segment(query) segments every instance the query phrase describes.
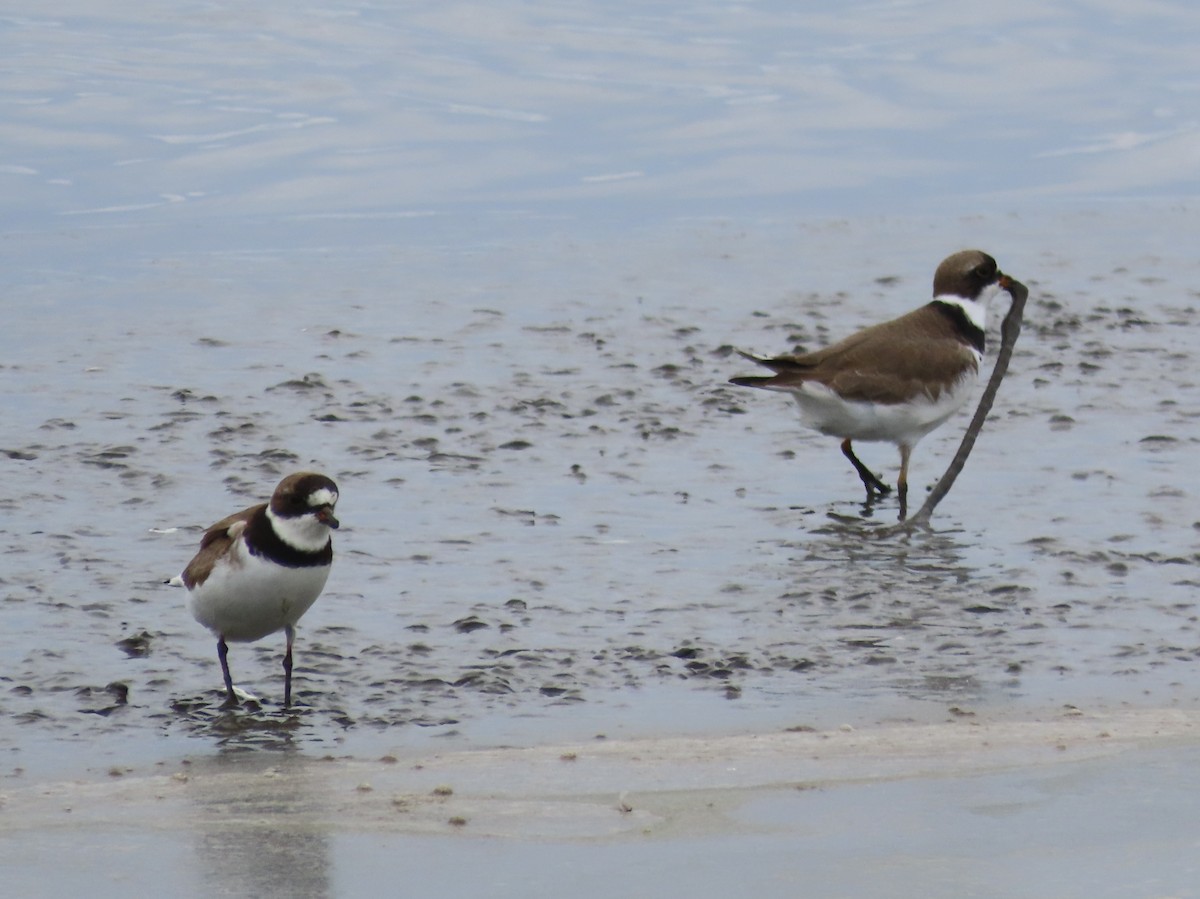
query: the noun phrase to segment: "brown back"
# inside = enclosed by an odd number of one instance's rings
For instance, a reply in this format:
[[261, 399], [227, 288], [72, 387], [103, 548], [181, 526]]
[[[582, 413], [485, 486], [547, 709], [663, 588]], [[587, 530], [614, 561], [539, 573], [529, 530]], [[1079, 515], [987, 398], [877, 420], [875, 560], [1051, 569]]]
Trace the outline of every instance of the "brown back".
[[230, 515], [209, 527], [203, 534], [199, 551], [187, 566], [182, 575], [185, 586], [189, 589], [204, 582], [211, 573], [218, 559], [227, 553], [230, 547], [256, 515], [264, 515], [267, 505], [263, 503]]

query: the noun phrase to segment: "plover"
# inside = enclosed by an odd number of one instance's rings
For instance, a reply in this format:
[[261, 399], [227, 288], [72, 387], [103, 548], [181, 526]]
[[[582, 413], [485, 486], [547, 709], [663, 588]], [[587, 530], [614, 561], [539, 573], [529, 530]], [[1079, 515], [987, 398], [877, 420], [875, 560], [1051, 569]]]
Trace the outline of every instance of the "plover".
[[228, 516], [205, 530], [198, 552], [181, 574], [168, 582], [188, 589], [187, 607], [195, 619], [218, 636], [218, 653], [230, 707], [238, 704], [227, 660], [227, 642], [253, 642], [283, 629], [286, 635], [284, 708], [291, 705], [292, 654], [296, 623], [319, 597], [328, 577], [332, 560], [331, 530], [340, 526], [333, 512], [339, 496], [334, 481], [321, 474], [305, 472], [286, 476], [275, 489], [270, 501]]
[[826, 348], [804, 354], [762, 358], [741, 352], [743, 356], [774, 371], [773, 376], [734, 377], [730, 383], [790, 393], [799, 405], [801, 419], [806, 425], [826, 435], [842, 438], [841, 449], [854, 467], [866, 489], [868, 503], [891, 490], [854, 455], [852, 441], [888, 441], [899, 447], [900, 465], [897, 487], [901, 519], [906, 518], [908, 470], [912, 450], [922, 437], [946, 421], [968, 399], [976, 383], [984, 351], [987, 307], [992, 298], [1010, 283], [991, 256], [979, 250], [963, 250], [948, 257], [936, 268], [932, 301], [901, 317], [866, 328]]

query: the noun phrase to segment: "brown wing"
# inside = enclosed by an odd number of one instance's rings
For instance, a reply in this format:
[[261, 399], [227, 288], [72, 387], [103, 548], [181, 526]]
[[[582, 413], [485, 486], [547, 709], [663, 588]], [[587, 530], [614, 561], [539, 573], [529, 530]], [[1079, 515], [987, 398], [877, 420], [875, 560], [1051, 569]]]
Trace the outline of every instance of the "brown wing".
[[796, 375], [794, 379], [783, 379], [764, 377], [747, 377], [734, 379], [732, 383], [739, 383], [748, 386], [766, 386], [777, 387], [810, 379], [825, 380], [814, 374], [824, 367], [840, 366], [843, 359], [848, 364], [857, 357], [870, 358], [873, 354], [871, 345], [890, 342], [892, 338], [909, 329], [926, 316], [926, 307], [922, 307], [899, 318], [862, 329], [834, 344], [809, 353], [799, 354], [783, 354], [773, 357], [759, 357], [738, 350], [742, 357], [772, 370], [778, 375]]
[[254, 516], [265, 511], [267, 505], [263, 503], [246, 509], [225, 518], [207, 528], [202, 537], [199, 551], [182, 573], [182, 578], [186, 587], [190, 589], [197, 585], [204, 583], [219, 558], [227, 552], [232, 544], [241, 534]]
[[935, 395], [958, 379], [968, 369], [977, 365], [975, 354], [962, 341], [952, 322], [928, 305], [894, 320], [869, 327], [825, 348], [806, 354], [765, 359], [751, 358], [776, 372], [774, 377], [738, 378], [732, 383], [774, 389], [786, 389], [811, 380], [828, 386], [846, 399], [887, 403], [898, 402], [912, 394], [916, 382], [933, 382]]
[[910, 347], [898, 344], [896, 358], [883, 362], [868, 356], [847, 363], [848, 367], [827, 374], [817, 369], [804, 379], [825, 384], [846, 400], [888, 404], [901, 402], [924, 391], [934, 399], [960, 379], [967, 371], [976, 369], [978, 364], [975, 355], [958, 340], [944, 340], [931, 345], [927, 340]]

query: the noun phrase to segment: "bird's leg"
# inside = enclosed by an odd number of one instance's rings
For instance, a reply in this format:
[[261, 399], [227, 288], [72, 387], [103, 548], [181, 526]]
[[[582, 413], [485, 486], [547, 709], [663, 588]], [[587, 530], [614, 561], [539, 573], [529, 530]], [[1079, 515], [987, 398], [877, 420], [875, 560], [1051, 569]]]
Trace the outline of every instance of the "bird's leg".
[[286, 649], [283, 661], [283, 665], [285, 676], [285, 685], [284, 708], [289, 708], [291, 704], [291, 693], [293, 662], [293, 645], [295, 633], [294, 627], [289, 624], [285, 626], [286, 644]]
[[897, 491], [899, 502], [899, 520], [905, 520], [907, 513], [907, 486], [908, 467], [912, 449], [910, 445], [902, 444], [899, 447], [901, 458], [900, 472], [897, 481]]
[[868, 503], [872, 498], [872, 492], [876, 491], [881, 495], [885, 495], [890, 492], [891, 488], [880, 481], [854, 454], [851, 440], [848, 438], [843, 440], [841, 447], [842, 452], [855, 468], [866, 489]]
[[227, 661], [228, 647], [223, 636], [220, 636], [218, 643], [218, 655], [227, 692], [226, 700], [223, 704], [223, 708], [237, 708], [240, 704], [235, 693], [231, 676]]

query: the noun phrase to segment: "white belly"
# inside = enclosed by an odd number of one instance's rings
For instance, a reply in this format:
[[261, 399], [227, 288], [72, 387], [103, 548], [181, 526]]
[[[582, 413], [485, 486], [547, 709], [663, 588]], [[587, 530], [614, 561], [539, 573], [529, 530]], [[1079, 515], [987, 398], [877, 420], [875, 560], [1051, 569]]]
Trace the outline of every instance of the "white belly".
[[802, 421], [809, 427], [827, 435], [861, 441], [884, 441], [912, 447], [925, 435], [943, 423], [964, 404], [971, 394], [978, 376], [973, 372], [960, 379], [951, 389], [942, 391], [936, 400], [923, 393], [907, 403], [891, 404], [847, 401], [819, 383], [806, 383], [790, 391], [798, 404]]
[[236, 564], [219, 564], [204, 582], [189, 592], [187, 602], [188, 610], [198, 622], [230, 641], [254, 641], [296, 623], [317, 599], [327, 581], [329, 566], [286, 568], [242, 552]]

